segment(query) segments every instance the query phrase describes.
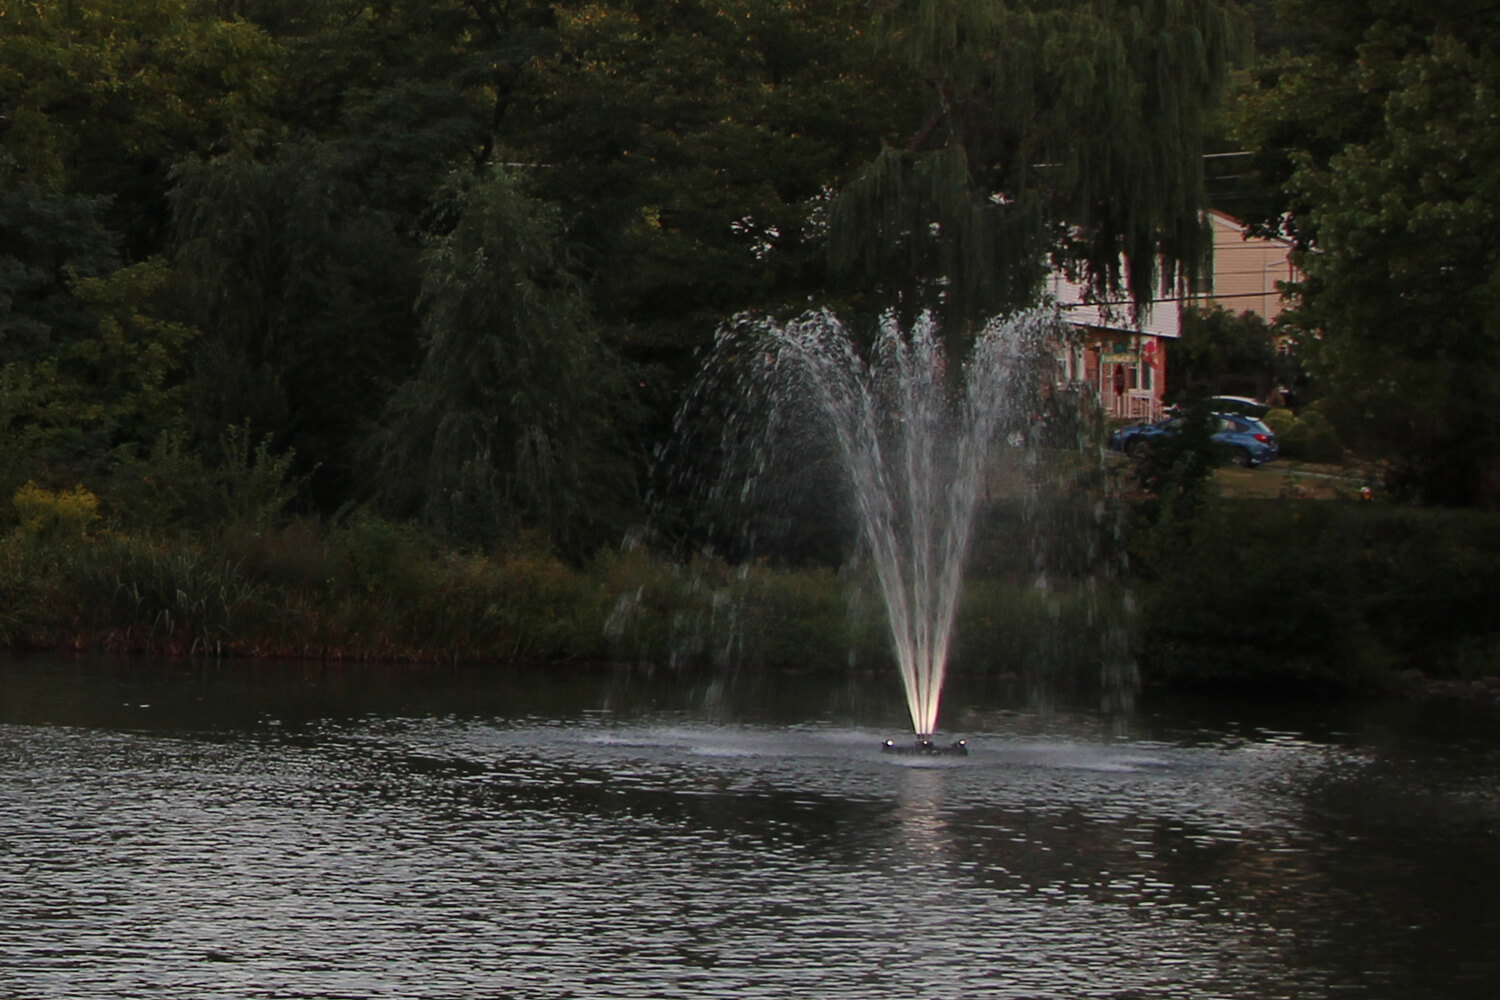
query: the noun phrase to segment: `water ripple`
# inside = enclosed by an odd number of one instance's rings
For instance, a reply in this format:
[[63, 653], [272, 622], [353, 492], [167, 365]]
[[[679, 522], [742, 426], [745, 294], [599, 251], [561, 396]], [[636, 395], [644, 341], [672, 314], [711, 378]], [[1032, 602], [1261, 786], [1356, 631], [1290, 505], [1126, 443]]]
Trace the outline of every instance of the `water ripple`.
[[[0, 997], [14, 997], [820, 997], [928, 996], [1246, 998], [1346, 991], [1355, 996], [1424, 995], [1398, 963], [1341, 963], [1347, 938], [1330, 918], [1349, 919], [1369, 902], [1346, 875], [1351, 802], [1378, 768], [1367, 751], [1287, 737], [1187, 743], [977, 734], [972, 757], [925, 767], [878, 753], [879, 733], [828, 727], [707, 726], [680, 721], [494, 722], [444, 717], [269, 726], [228, 734], [0, 724]], [[1392, 854], [1384, 885], [1411, 876], [1418, 861]], [[1358, 930], [1399, 941], [1395, 928], [1360, 916]], [[1473, 840], [1459, 839], [1456, 858], [1474, 863]]]

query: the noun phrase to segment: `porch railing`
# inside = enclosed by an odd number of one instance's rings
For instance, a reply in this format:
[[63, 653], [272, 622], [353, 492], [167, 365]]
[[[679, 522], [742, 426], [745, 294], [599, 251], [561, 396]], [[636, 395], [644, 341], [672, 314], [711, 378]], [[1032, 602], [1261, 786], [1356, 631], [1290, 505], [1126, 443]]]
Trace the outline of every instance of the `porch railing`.
[[1123, 421], [1150, 422], [1159, 420], [1164, 416], [1162, 403], [1152, 395], [1145, 393], [1138, 394], [1127, 391], [1124, 395], [1115, 395], [1108, 405], [1110, 418]]

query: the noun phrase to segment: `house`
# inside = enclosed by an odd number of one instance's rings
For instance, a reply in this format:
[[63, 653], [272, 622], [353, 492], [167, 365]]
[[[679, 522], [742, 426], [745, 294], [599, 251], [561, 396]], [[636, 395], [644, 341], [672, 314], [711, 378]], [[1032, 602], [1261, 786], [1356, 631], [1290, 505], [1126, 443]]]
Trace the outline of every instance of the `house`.
[[1183, 308], [1220, 305], [1235, 312], [1252, 311], [1271, 321], [1281, 312], [1283, 304], [1277, 283], [1295, 279], [1290, 242], [1249, 236], [1243, 223], [1221, 212], [1212, 212], [1213, 252], [1208, 291], [1155, 300], [1133, 317], [1129, 302], [1102, 303], [1086, 302], [1082, 287], [1056, 272], [1049, 280], [1049, 291], [1068, 322], [1080, 332], [1071, 344], [1059, 346], [1057, 356], [1059, 386], [1076, 390], [1082, 388], [1095, 393], [1109, 418], [1135, 421], [1160, 419], [1168, 377], [1166, 344], [1180, 336], [1180, 318]]

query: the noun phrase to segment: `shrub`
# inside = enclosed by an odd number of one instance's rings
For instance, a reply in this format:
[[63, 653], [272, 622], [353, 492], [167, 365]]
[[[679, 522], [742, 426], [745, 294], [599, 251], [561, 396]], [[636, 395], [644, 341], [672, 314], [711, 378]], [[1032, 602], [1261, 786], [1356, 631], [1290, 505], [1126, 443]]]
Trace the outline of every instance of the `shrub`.
[[1345, 459], [1345, 451], [1333, 426], [1323, 417], [1315, 411], [1308, 411], [1284, 432], [1277, 432], [1283, 457], [1312, 462], [1327, 463], [1338, 463]]
[[28, 481], [13, 495], [12, 504], [20, 519], [20, 530], [23, 535], [39, 539], [80, 539], [86, 537], [94, 523], [99, 520], [99, 498], [81, 486], [66, 491], [51, 491], [37, 486], [34, 482]]
[[118, 472], [111, 494], [112, 506], [124, 527], [153, 529], [170, 527], [209, 532], [235, 525], [257, 530], [268, 528], [279, 518], [304, 484], [292, 475], [295, 453], [272, 453], [269, 437], [254, 441], [248, 425], [228, 426], [206, 456], [205, 451], [191, 448], [181, 434], [163, 433], [148, 457], [127, 464]]
[[1338, 463], [1344, 460], [1346, 451], [1335, 428], [1320, 404], [1314, 403], [1296, 415], [1286, 409], [1273, 409], [1262, 419], [1277, 436], [1282, 457], [1297, 460], [1322, 463]]
[[1335, 690], [1355, 690], [1392, 683], [1398, 671], [1416, 670], [1433, 677], [1460, 676], [1477, 670], [1500, 671], [1500, 663], [1482, 664], [1475, 651], [1496, 648], [1500, 634], [1489, 608], [1490, 596], [1500, 590], [1500, 518], [1493, 514], [1346, 503], [1295, 504], [1219, 500], [1194, 527], [1191, 537], [1156, 565], [1161, 575], [1147, 587], [1139, 649], [1148, 678], [1175, 684], [1231, 684], [1320, 686]]
[[1272, 408], [1260, 419], [1279, 437], [1285, 435], [1290, 428], [1298, 423], [1297, 417], [1290, 409], [1280, 408]]

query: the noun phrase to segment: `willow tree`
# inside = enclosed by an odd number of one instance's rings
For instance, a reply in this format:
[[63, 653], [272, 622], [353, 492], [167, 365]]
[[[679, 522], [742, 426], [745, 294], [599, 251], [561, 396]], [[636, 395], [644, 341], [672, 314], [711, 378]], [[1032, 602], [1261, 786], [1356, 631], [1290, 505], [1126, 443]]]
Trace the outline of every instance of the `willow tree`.
[[555, 210], [528, 195], [518, 178], [496, 169], [475, 177], [465, 171], [457, 174], [441, 208], [455, 220], [451, 233], [435, 241], [423, 257], [424, 274], [418, 306], [424, 354], [418, 371], [392, 397], [370, 451], [378, 501], [393, 515], [418, 518], [446, 538], [466, 544], [496, 546], [530, 532], [570, 556], [587, 554], [601, 541], [620, 537], [620, 511], [634, 494], [630, 452], [619, 428], [627, 425], [620, 369], [600, 340], [582, 288], [570, 268], [566, 241]]
[[877, 37], [902, 58], [913, 82], [928, 93], [928, 112], [900, 143], [889, 143], [837, 200], [832, 219], [831, 250], [836, 269], [869, 285], [883, 301], [907, 313], [934, 307], [955, 333], [980, 316], [1033, 301], [1048, 266], [1063, 267], [1101, 296], [1147, 300], [1158, 290], [1188, 283], [1209, 250], [1201, 169], [1203, 138], [1246, 33], [1236, 7], [1214, 0], [891, 0], [877, 17]]

